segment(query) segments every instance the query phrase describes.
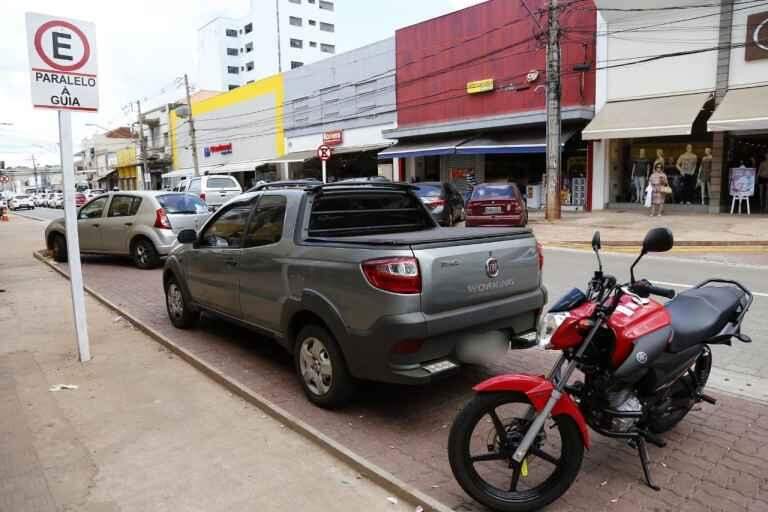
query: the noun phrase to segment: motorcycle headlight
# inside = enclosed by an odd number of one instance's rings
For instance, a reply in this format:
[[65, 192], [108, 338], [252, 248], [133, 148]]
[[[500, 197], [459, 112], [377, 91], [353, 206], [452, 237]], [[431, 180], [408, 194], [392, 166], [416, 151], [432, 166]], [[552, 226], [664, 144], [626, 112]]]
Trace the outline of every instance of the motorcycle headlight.
[[552, 337], [563, 323], [570, 315], [566, 312], [561, 313], [548, 313], [543, 315], [539, 323], [538, 332], [538, 344], [541, 348], [548, 349], [550, 346], [550, 342]]

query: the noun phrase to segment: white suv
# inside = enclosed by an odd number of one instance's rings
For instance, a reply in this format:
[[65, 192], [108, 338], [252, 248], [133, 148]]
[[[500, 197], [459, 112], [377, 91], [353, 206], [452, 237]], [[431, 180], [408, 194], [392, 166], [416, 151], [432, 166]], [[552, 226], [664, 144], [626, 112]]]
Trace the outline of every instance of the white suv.
[[181, 191], [187, 192], [196, 195], [206, 202], [209, 208], [213, 210], [217, 209], [232, 198], [242, 194], [242, 188], [238, 182], [234, 177], [227, 175], [207, 175], [209, 176], [194, 177], [187, 180], [181, 185]]

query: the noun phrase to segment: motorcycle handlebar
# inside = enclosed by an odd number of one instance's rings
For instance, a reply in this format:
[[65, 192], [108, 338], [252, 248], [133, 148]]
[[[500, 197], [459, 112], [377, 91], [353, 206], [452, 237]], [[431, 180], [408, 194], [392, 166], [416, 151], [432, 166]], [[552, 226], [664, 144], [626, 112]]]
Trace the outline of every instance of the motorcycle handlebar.
[[651, 294], [667, 298], [672, 299], [676, 296], [676, 292], [673, 289], [658, 287], [644, 279], [635, 283], [629, 288], [634, 292], [642, 296], [646, 296]]

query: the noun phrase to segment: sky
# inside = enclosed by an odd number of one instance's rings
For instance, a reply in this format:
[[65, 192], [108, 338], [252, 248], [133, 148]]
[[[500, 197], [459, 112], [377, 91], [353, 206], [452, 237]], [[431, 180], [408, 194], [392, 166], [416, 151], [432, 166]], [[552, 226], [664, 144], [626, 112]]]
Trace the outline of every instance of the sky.
[[[196, 62], [197, 28], [216, 16], [240, 17], [247, 14], [250, 0], [134, 0], [130, 3], [107, 0], [24, 0], [4, 3], [0, 26], [0, 157], [8, 166], [31, 166], [33, 154], [39, 164], [59, 164], [56, 112], [31, 108], [25, 12], [34, 12], [95, 22], [96, 28], [100, 101], [99, 113], [72, 113], [74, 149], [79, 149], [81, 139], [103, 131], [89, 123], [111, 128], [134, 121], [136, 116], [124, 107], [138, 99], [150, 108], [177, 99], [184, 92], [173, 85], [176, 78], [188, 72], [193, 86], [197, 75]], [[342, 52], [393, 36], [396, 29], [478, 3], [483, 0], [336, 0], [337, 22], [337, 45]]]

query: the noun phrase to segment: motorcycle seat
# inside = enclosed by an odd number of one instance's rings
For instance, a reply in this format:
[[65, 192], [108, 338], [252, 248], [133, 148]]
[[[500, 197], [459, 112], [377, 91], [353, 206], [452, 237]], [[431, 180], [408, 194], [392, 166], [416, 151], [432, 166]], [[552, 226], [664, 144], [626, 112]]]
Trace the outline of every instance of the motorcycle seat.
[[740, 289], [728, 286], [708, 286], [710, 287], [694, 288], [681, 293], [674, 299], [666, 304], [666, 308], [670, 316], [674, 334], [668, 350], [673, 353], [678, 353], [697, 344], [705, 343], [708, 339], [720, 333], [725, 326], [732, 320], [742, 301], [744, 294]]

